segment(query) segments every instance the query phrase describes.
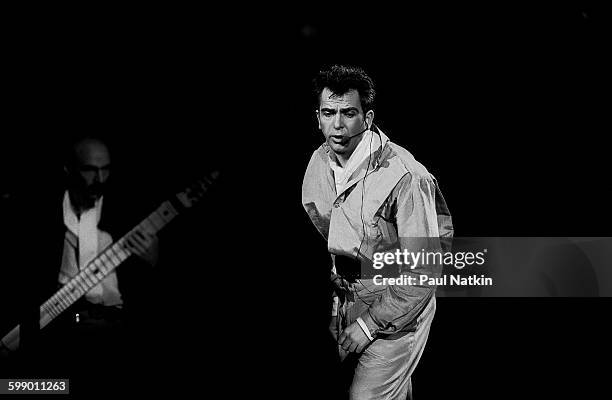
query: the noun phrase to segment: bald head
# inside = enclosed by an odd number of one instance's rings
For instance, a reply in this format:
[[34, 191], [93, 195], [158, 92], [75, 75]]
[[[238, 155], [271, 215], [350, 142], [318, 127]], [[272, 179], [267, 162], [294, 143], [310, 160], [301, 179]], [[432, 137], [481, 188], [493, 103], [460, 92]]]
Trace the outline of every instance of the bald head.
[[78, 165], [95, 165], [100, 166], [106, 164], [110, 164], [110, 156], [108, 148], [106, 144], [97, 138], [84, 138], [74, 143], [72, 150], [72, 160]]

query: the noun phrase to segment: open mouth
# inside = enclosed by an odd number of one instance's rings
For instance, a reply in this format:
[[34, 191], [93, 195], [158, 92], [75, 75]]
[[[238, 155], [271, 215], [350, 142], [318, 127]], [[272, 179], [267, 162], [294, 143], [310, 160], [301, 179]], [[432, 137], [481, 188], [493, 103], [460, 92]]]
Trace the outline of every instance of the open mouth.
[[346, 142], [347, 140], [344, 136], [340, 135], [332, 135], [331, 138], [332, 142], [336, 144], [342, 144]]

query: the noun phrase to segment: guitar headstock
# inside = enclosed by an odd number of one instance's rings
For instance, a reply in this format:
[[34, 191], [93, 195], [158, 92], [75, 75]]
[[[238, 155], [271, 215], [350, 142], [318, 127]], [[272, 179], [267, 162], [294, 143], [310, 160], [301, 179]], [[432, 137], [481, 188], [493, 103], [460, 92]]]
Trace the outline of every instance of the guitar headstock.
[[219, 171], [213, 171], [201, 179], [199, 179], [196, 181], [185, 190], [181, 192], [177, 193], [176, 197], [185, 208], [190, 208], [198, 202], [204, 195], [218, 178], [219, 176]]

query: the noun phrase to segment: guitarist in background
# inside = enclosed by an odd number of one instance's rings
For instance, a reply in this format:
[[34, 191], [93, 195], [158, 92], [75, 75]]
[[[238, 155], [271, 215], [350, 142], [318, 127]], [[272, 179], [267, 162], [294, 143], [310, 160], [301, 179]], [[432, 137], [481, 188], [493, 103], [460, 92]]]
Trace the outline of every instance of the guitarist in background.
[[[84, 138], [76, 141], [69, 152], [65, 170], [68, 180], [68, 187], [64, 194], [62, 209], [66, 231], [59, 282], [63, 285], [81, 269], [85, 267], [98, 253], [113, 242], [112, 237], [98, 226], [102, 214], [103, 196], [110, 173], [111, 160], [108, 148], [101, 140], [94, 138]], [[85, 296], [88, 303], [110, 308], [112, 314], [116, 308], [121, 308], [122, 302], [116, 271], [113, 271], [98, 285]], [[158, 261], [158, 241], [155, 235], [138, 232], [131, 235], [127, 241], [129, 250], [154, 267]]]
[[[155, 235], [137, 232], [128, 237], [126, 248], [138, 257], [131, 257], [122, 267], [111, 273], [73, 306], [43, 330], [39, 329], [39, 306], [52, 294], [81, 270], [101, 251], [119, 237], [128, 226], [122, 226], [124, 211], [116, 213], [117, 208], [112, 208], [112, 195], [105, 197], [111, 172], [111, 156], [108, 146], [99, 138], [83, 137], [73, 141], [67, 150], [64, 168], [66, 185], [63, 192], [48, 196], [44, 193], [22, 204], [16, 213], [15, 236], [22, 239], [16, 249], [26, 257], [14, 257], [20, 260], [21, 286], [27, 286], [21, 295], [21, 326], [20, 351], [27, 373], [34, 364], [42, 366], [40, 373], [61, 373], [56, 368], [64, 362], [72, 367], [69, 371], [81, 371], [83, 364], [74, 360], [90, 356], [96, 371], [114, 371], [126, 362], [124, 351], [132, 347], [126, 343], [126, 312], [124, 287], [131, 285], [147, 285], [144, 278], [159, 261], [158, 240]], [[126, 203], [128, 194], [121, 193], [121, 203]]]

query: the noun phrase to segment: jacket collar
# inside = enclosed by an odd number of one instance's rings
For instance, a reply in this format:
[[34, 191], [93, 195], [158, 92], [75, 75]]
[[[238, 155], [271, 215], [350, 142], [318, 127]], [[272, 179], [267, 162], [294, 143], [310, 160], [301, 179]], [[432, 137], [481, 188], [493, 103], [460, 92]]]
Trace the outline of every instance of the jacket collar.
[[[388, 152], [386, 151], [389, 139], [378, 127], [374, 126], [371, 131], [373, 135], [379, 136], [379, 141], [377, 141], [377, 146], [371, 150], [371, 155], [358, 165], [351, 174], [341, 192], [336, 193], [336, 198], [340, 196], [360, 180], [366, 178], [366, 170], [368, 175], [370, 174], [379, 167], [383, 156]], [[322, 146], [328, 157], [330, 162], [337, 162], [337, 157], [326, 142]], [[332, 179], [333, 187], [336, 188], [330, 165], [329, 167], [329, 177]]]

